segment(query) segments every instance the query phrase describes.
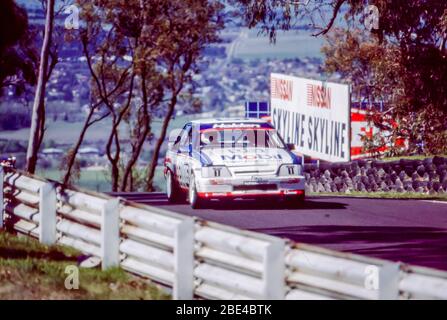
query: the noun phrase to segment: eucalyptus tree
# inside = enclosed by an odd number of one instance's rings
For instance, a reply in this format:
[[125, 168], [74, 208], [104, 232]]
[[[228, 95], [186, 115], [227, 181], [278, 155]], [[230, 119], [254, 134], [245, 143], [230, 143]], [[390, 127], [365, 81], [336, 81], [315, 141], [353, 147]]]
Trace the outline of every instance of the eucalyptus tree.
[[[84, 123], [84, 133], [92, 121], [98, 122], [104, 118], [111, 123], [105, 148], [107, 158], [111, 167], [112, 190], [132, 190], [132, 174], [144, 148], [149, 145], [150, 137], [157, 136], [150, 163], [148, 167], [146, 188], [151, 190], [154, 173], [162, 144], [165, 138], [168, 125], [178, 101], [188, 84], [192, 82], [191, 76], [198, 71], [196, 67], [206, 45], [218, 40], [218, 32], [223, 26], [221, 15], [222, 6], [218, 1], [196, 0], [176, 0], [172, 1], [156, 0], [136, 0], [122, 1], [118, 0], [100, 1], [78, 0], [83, 22], [79, 33], [83, 48], [83, 52], [91, 77], [91, 90], [92, 102], [89, 109], [92, 117]], [[163, 122], [160, 132], [153, 132], [152, 127], [155, 110], [162, 110]], [[77, 151], [85, 135], [81, 135], [69, 156], [67, 163], [73, 165]], [[67, 170], [66, 181], [69, 181], [70, 165]]]
[[[46, 86], [59, 60], [58, 50], [61, 44], [61, 40], [63, 32], [62, 28], [55, 26], [55, 20], [66, 8], [69, 0], [61, 0], [57, 2], [54, 0], [40, 0], [42, 8], [45, 13], [45, 21], [42, 44], [41, 48], [40, 59], [28, 59], [34, 55], [31, 49], [26, 50], [27, 55], [21, 57], [21, 65], [26, 66], [30, 66], [30, 62], [33, 62], [32, 66], [38, 69], [37, 76], [37, 80], [31, 118], [31, 125], [26, 158], [27, 158], [26, 168], [28, 172], [34, 173], [36, 168], [38, 152], [43, 141], [45, 132], [46, 114], [45, 108]], [[34, 32], [26, 38], [27, 46], [31, 46], [37, 35], [40, 31], [40, 27], [34, 27]], [[25, 75], [34, 76], [35, 72], [29, 70]]]

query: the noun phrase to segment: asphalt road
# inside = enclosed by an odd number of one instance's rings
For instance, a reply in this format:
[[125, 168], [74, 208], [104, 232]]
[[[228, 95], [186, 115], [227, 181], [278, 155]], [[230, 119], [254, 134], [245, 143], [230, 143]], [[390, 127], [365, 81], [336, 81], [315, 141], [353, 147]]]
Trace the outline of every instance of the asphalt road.
[[311, 244], [337, 250], [440, 269], [447, 270], [447, 202], [440, 202], [425, 200], [406, 200], [372, 199], [341, 197], [309, 197], [301, 207], [289, 208], [273, 203], [263, 203], [252, 201], [235, 201], [230, 204], [217, 203], [210, 208], [194, 210], [187, 204], [169, 204], [164, 194], [128, 194], [123, 197], [139, 202], [163, 208], [173, 211], [241, 228], [286, 238], [299, 242]]

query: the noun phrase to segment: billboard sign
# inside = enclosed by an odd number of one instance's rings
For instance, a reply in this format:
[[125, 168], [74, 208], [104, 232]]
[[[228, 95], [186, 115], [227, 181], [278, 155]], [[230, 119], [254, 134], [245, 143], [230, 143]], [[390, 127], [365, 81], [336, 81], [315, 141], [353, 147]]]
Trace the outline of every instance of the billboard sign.
[[350, 92], [349, 85], [319, 81], [279, 74], [271, 73], [271, 111], [272, 123], [287, 143], [293, 143], [297, 151], [308, 156], [331, 162], [350, 161]]

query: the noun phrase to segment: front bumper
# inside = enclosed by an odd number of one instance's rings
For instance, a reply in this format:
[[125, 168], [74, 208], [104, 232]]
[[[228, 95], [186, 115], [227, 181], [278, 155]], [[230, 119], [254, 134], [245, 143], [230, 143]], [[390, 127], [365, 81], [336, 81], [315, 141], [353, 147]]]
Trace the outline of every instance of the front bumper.
[[305, 182], [305, 178], [302, 176], [290, 176], [286, 177], [270, 176], [264, 176], [260, 177], [253, 177], [209, 178], [198, 178], [196, 181], [197, 185], [196, 186], [199, 197], [208, 198], [239, 198], [278, 196], [286, 197], [289, 196], [304, 196]]

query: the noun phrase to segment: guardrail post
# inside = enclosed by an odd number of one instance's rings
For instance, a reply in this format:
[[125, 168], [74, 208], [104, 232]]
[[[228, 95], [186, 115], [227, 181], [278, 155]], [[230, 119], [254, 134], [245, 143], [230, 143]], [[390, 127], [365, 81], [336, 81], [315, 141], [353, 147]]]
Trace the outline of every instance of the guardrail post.
[[119, 245], [120, 241], [119, 224], [119, 200], [117, 197], [116, 199], [112, 199], [106, 202], [103, 208], [101, 213], [102, 217], [101, 232], [101, 241], [102, 269], [104, 270], [109, 268], [114, 267], [119, 265]]
[[400, 263], [389, 263], [380, 267], [379, 272], [379, 292], [378, 296], [379, 300], [397, 300], [399, 297], [399, 281]]
[[40, 215], [39, 230], [39, 241], [44, 244], [49, 245], [56, 243], [56, 207], [57, 203], [56, 194], [56, 190], [52, 183], [47, 183], [40, 188], [39, 197], [39, 211]]
[[0, 165], [0, 228], [3, 228], [4, 222], [4, 171], [3, 166]]
[[191, 218], [187, 218], [180, 223], [176, 229], [174, 239], [175, 237], [174, 258], [175, 259], [174, 266], [174, 275], [173, 298], [177, 300], [189, 300], [193, 299], [194, 287], [194, 226], [194, 220]]
[[270, 242], [266, 249], [263, 264], [264, 264], [263, 291], [263, 295], [264, 299], [271, 300], [281, 300], [285, 298], [285, 241], [278, 238]]

